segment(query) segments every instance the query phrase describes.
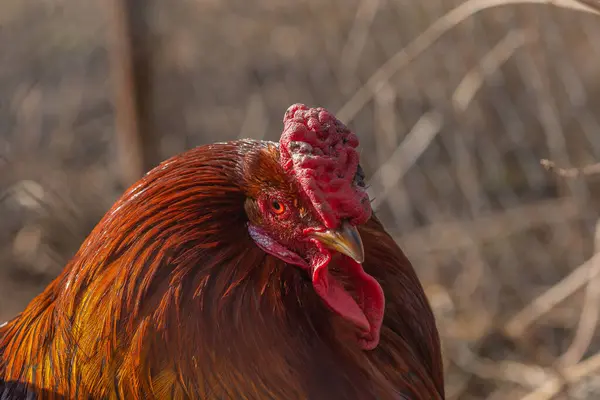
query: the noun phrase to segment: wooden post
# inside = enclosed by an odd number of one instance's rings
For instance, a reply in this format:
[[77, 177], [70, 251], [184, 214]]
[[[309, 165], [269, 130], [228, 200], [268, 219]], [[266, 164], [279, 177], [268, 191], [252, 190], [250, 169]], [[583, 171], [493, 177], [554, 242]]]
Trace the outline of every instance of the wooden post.
[[157, 147], [155, 141], [156, 137], [152, 122], [152, 68], [151, 37], [146, 15], [151, 3], [147, 0], [111, 0], [107, 2], [110, 8], [109, 13], [110, 35], [109, 48], [110, 68], [115, 94], [115, 121], [118, 161], [122, 184], [127, 187], [139, 179], [146, 172], [153, 167], [158, 160]]

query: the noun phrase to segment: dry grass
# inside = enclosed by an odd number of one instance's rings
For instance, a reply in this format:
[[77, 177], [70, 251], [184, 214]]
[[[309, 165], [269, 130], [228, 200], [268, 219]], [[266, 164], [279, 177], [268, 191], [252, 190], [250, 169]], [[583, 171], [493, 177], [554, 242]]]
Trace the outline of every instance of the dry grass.
[[[323, 106], [339, 113], [362, 138], [364, 162], [379, 215], [415, 263], [436, 312], [444, 341], [449, 399], [561, 398], [592, 399], [600, 396], [598, 312], [598, 266], [595, 241], [600, 195], [595, 162], [600, 161], [599, 106], [600, 19], [588, 5], [574, 1], [448, 1], [356, 0], [281, 2], [272, 0], [245, 1], [181, 0], [167, 2], [149, 1], [147, 10], [152, 58], [149, 124], [159, 133], [149, 164], [201, 143], [244, 137], [276, 139], [284, 109], [294, 101]], [[89, 231], [140, 167], [137, 161], [124, 173], [131, 150], [116, 135], [124, 125], [115, 122], [109, 51], [110, 10], [102, 0], [4, 0], [0, 12], [0, 320], [14, 315], [58, 273]]]

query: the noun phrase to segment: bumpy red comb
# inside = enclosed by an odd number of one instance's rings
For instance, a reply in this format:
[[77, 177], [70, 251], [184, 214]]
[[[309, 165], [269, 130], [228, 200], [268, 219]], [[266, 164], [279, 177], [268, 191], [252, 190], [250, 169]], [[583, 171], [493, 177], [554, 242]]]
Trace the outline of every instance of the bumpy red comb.
[[354, 184], [354, 179], [359, 162], [359, 155], [356, 149], [359, 143], [357, 136], [333, 115], [323, 108], [309, 108], [303, 104], [294, 104], [288, 108], [283, 119], [284, 128], [280, 141], [280, 158], [283, 168], [295, 177], [302, 191], [310, 201], [326, 227], [330, 229], [338, 227], [342, 219], [347, 219], [356, 226], [365, 222], [371, 217], [371, 208], [369, 198], [364, 188]]

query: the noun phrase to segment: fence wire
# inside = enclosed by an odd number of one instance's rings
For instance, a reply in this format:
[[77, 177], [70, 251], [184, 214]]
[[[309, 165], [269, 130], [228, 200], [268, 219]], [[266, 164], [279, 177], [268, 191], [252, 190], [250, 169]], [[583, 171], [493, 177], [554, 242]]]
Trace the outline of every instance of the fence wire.
[[[600, 396], [600, 335], [596, 329], [600, 303], [597, 223], [600, 200], [600, 181], [593, 166], [600, 160], [600, 128], [596, 110], [600, 107], [600, 18], [586, 3], [574, 1], [408, 0], [306, 0], [290, 2], [271, 0], [179, 0], [145, 2], [139, 10], [147, 24], [148, 80], [153, 87], [144, 100], [153, 138], [150, 164], [200, 144], [244, 137], [278, 140], [283, 112], [292, 103], [301, 102], [335, 111], [361, 138], [363, 161], [377, 213], [413, 262], [433, 306], [443, 338], [448, 399], [547, 399], [557, 396], [590, 400]], [[114, 15], [104, 0], [2, 0], [0, 18], [0, 321], [16, 314], [59, 272], [100, 217], [124, 190], [128, 153], [119, 137], [110, 46]], [[584, 175], [557, 169], [593, 165]], [[545, 169], [540, 160], [549, 159], [556, 168]]]

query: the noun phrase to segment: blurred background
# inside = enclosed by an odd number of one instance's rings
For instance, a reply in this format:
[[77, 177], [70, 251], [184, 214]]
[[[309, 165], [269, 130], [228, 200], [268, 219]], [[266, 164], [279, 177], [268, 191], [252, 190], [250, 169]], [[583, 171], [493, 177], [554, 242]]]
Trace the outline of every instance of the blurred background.
[[[278, 140], [286, 107], [297, 102], [328, 108], [355, 131], [361, 139], [363, 167], [369, 177], [377, 213], [413, 262], [433, 306], [443, 339], [448, 399], [600, 399], [600, 329], [596, 331], [600, 304], [600, 240], [595, 239], [600, 200], [600, 128], [600, 18], [585, 3], [572, 0], [538, 1], [448, 0], [168, 0], [2, 0], [0, 7], [0, 322], [15, 315], [58, 274], [98, 220], [129, 184], [162, 159], [201, 144], [245, 137]], [[540, 162], [544, 158], [563, 168], [587, 167], [583, 170], [545, 169]]]

